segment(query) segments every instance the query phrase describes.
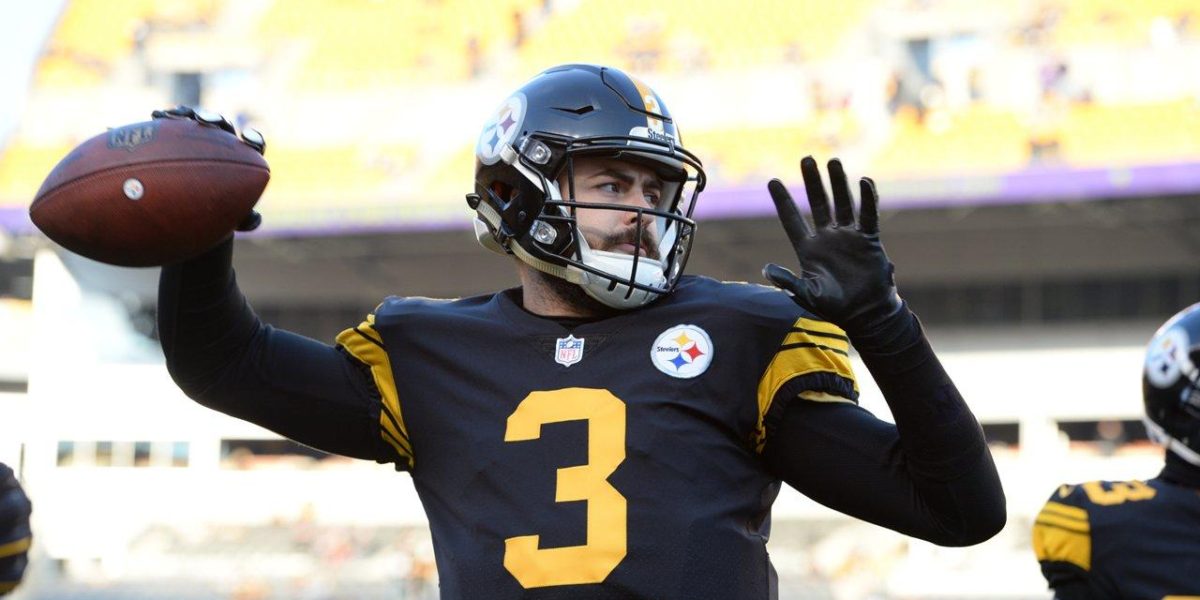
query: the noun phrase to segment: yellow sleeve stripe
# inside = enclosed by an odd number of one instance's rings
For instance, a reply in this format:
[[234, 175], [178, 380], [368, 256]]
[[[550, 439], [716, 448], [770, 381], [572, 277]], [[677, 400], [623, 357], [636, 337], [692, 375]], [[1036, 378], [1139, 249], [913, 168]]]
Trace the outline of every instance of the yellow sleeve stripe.
[[406, 426], [403, 417], [389, 357], [378, 333], [374, 328], [374, 314], [358, 326], [344, 331], [337, 338], [337, 343], [353, 356], [369, 367], [382, 399], [382, 408], [380, 416], [381, 436], [396, 452], [400, 460], [412, 468], [414, 457]]
[[857, 392], [857, 385], [848, 356], [849, 344], [843, 330], [830, 323], [803, 318], [799, 318], [785, 337], [779, 350], [775, 355], [760, 380], [757, 393], [758, 407], [756, 434], [756, 446], [760, 452], [766, 440], [763, 421], [778, 391], [793, 378], [813, 373], [824, 372], [834, 374], [850, 381], [853, 388]]
[[1085, 570], [1090, 570], [1090, 556], [1091, 546], [1089, 534], [1073, 531], [1044, 523], [1039, 520], [1033, 527], [1033, 544], [1036, 556], [1039, 561], [1049, 561], [1066, 562], [1076, 565]]
[[1090, 554], [1091, 550], [1090, 525], [1086, 509], [1048, 500], [1036, 518], [1033, 530], [1033, 542], [1035, 553], [1039, 561], [1058, 561], [1072, 563], [1085, 570], [1090, 569]]
[[1090, 525], [1086, 520], [1081, 521], [1043, 512], [1036, 518], [1036, 523], [1060, 528], [1079, 533], [1090, 533]]
[[1042, 515], [1046, 515], [1051, 514], [1073, 519], [1084, 521], [1085, 525], [1088, 519], [1088, 514], [1086, 510], [1082, 508], [1068, 505], [1053, 501], [1049, 501], [1044, 506], [1041, 512]]
[[31, 544], [31, 536], [26, 537], [10, 542], [4, 544], [0, 544], [0, 558], [5, 558], [21, 554], [27, 551]]
[[5, 594], [15, 589], [20, 582], [18, 581], [0, 581], [0, 594]]
[[846, 341], [848, 339], [844, 331], [839, 327], [827, 321], [818, 320], [800, 317], [793, 326], [795, 328], [807, 330], [824, 334]]

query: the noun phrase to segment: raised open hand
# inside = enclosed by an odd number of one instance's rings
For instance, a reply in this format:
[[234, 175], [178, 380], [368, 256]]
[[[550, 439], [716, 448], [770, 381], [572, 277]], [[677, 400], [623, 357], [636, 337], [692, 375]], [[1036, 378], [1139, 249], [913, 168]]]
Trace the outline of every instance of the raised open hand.
[[851, 336], [866, 334], [902, 309], [893, 276], [893, 266], [881, 245], [878, 226], [878, 197], [873, 181], [863, 176], [859, 182], [861, 205], [857, 215], [847, 179], [840, 160], [829, 160], [828, 169], [833, 198], [832, 213], [817, 162], [809, 155], [801, 161], [801, 170], [813, 220], [811, 225], [802, 215], [783, 183], [773, 178], [768, 187], [781, 221], [799, 260], [801, 276], [778, 264], [770, 263], [763, 268], [763, 275], [777, 286], [791, 293], [798, 304], [841, 327]]

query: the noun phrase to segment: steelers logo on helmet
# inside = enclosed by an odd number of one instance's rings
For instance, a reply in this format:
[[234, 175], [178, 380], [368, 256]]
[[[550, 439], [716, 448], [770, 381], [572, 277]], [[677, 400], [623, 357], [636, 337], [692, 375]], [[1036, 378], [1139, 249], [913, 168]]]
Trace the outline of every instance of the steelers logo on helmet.
[[631, 76], [629, 78], [636, 88], [643, 104], [646, 115], [646, 125], [632, 128], [630, 132], [630, 136], [641, 137], [674, 143], [678, 143], [674, 136], [666, 130], [663, 120], [651, 115], [662, 115], [663, 109], [657, 95], [652, 89], [639, 79]]
[[1190, 342], [1187, 333], [1184, 329], [1176, 327], [1167, 330], [1152, 341], [1147, 351], [1145, 366], [1145, 372], [1147, 380], [1156, 387], [1165, 389], [1175, 385], [1184, 371], [1190, 371], [1194, 368], [1190, 363], [1188, 352]]
[[503, 101], [493, 117], [488, 120], [481, 133], [477, 144], [476, 153], [479, 160], [485, 164], [494, 164], [500, 160], [502, 150], [513, 142], [519, 134], [525, 116], [527, 103], [523, 94], [517, 93]]
[[687, 324], [680, 324], [666, 330], [658, 336], [651, 348], [651, 359], [655, 367], [662, 372], [672, 377], [685, 379], [697, 377], [706, 371], [711, 364], [714, 352], [713, 344], [707, 332], [698, 326]]

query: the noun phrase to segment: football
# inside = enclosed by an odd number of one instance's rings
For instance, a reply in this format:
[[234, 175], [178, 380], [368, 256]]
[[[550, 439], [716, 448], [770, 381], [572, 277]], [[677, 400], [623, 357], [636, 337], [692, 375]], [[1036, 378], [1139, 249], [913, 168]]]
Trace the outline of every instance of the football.
[[226, 130], [189, 119], [160, 119], [118, 127], [85, 141], [61, 160], [47, 176], [30, 206], [30, 218], [41, 231], [64, 248], [94, 260], [121, 266], [142, 267], [169, 264], [200, 254], [228, 236], [256, 204], [270, 178], [269, 166], [261, 154]]

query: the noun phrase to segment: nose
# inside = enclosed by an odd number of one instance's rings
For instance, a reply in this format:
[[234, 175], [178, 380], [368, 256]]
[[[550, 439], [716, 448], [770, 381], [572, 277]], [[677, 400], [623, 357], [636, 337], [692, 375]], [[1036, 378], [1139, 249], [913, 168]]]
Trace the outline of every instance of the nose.
[[[653, 226], [654, 220], [654, 216], [647, 213], [634, 210], [625, 211], [624, 221], [631, 225], [636, 225], [640, 218], [642, 227], [648, 229]], [[646, 201], [635, 204], [630, 204], [631, 208], [654, 208], [650, 202]]]

